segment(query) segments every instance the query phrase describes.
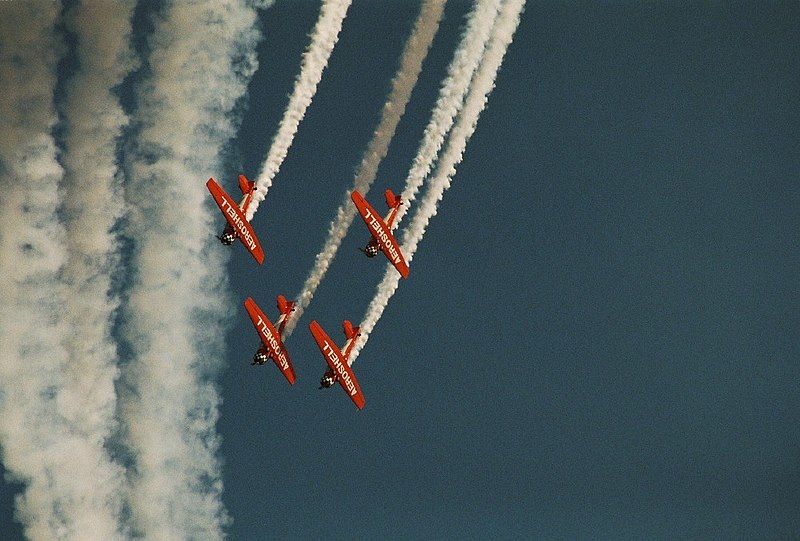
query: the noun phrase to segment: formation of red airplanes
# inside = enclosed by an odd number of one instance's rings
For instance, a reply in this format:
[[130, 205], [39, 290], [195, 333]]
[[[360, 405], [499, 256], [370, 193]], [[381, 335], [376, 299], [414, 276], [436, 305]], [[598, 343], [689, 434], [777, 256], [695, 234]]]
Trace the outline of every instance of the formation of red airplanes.
[[[341, 350], [316, 321], [310, 323], [309, 328], [329, 368], [324, 374], [320, 382], [320, 389], [329, 388], [338, 382], [359, 410], [365, 406], [365, 398], [351, 368], [350, 354], [360, 333], [358, 328], [345, 319], [343, 326], [346, 342]], [[290, 358], [282, 339], [283, 332], [295, 304], [279, 294], [277, 298], [278, 317], [274, 326], [252, 298], [248, 297], [243, 304], [262, 342], [252, 361], [252, 365], [262, 365], [271, 359], [292, 386], [296, 380], [296, 375]], [[404, 279], [408, 277], [409, 267], [391, 230], [402, 202], [392, 191], [387, 189], [384, 195], [389, 212], [383, 219], [358, 191], [352, 191], [351, 198], [368, 229], [372, 237], [362, 252], [371, 258], [382, 252]], [[238, 238], [259, 264], [263, 264], [264, 254], [262, 247], [246, 216], [255, 188], [255, 183], [250, 181], [243, 175], [239, 175], [238, 179], [243, 198], [238, 205], [212, 177], [206, 185], [227, 222], [222, 234], [216, 237], [225, 245], [232, 245]]]

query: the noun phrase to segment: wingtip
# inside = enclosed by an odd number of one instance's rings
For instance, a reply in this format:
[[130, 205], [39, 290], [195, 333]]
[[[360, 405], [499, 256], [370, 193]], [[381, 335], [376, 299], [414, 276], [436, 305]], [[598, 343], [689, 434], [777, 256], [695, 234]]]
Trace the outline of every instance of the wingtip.
[[[265, 259], [265, 255], [263, 249], [259, 243], [254, 250], [250, 252], [253, 257], [259, 265], [263, 265]], [[258, 242], [258, 239], [255, 240]]]

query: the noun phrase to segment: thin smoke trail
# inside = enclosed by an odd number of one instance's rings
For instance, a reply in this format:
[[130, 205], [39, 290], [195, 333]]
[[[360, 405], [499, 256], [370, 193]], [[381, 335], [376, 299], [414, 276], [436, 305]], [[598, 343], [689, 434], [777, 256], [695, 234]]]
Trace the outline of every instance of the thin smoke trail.
[[312, 34], [312, 40], [301, 61], [301, 69], [288, 105], [281, 121], [278, 132], [273, 140], [261, 172], [256, 182], [256, 187], [251, 204], [248, 209], [246, 219], [251, 220], [267, 193], [288, 152], [298, 128], [299, 124], [312, 100], [330, 56], [338, 40], [338, 36], [352, 0], [324, 0], [317, 23]]
[[221, 365], [225, 319], [231, 310], [225, 277], [226, 253], [208, 239], [218, 223], [218, 214], [212, 213], [204, 181], [220, 169], [219, 150], [235, 134], [231, 111], [246, 90], [247, 82], [255, 69], [256, 11], [244, 0], [201, 0], [186, 2], [180, 0], [163, 7], [155, 19], [155, 30], [150, 39], [149, 71], [138, 92], [138, 107], [132, 117], [134, 132], [125, 159], [127, 218], [126, 233], [133, 243], [131, 259], [132, 283], [122, 310], [123, 334], [132, 358], [123, 368], [118, 408], [123, 426], [122, 440], [134, 462], [129, 477], [129, 500], [133, 534], [151, 539], [221, 539], [228, 517], [221, 500], [222, 485], [216, 429], [220, 399], [213, 381]]
[[116, 427], [115, 418], [116, 395], [114, 385], [118, 375], [116, 344], [111, 336], [111, 327], [119, 300], [110, 296], [111, 276], [118, 262], [118, 242], [111, 230], [124, 212], [116, 160], [116, 142], [127, 119], [112, 90], [135, 65], [129, 46], [133, 1], [110, 4], [102, 0], [85, 0], [70, 7], [65, 16], [65, 26], [77, 39], [76, 52], [79, 68], [66, 85], [66, 96], [61, 106], [65, 126], [63, 160], [65, 173], [62, 190], [67, 256], [62, 272], [65, 325], [62, 342], [69, 359], [66, 369], [66, 384], [59, 402], [60, 413], [73, 430], [84, 436], [83, 461], [72, 471], [75, 478], [82, 480], [84, 506], [74, 521], [82, 539], [111, 539], [122, 536], [120, 522], [125, 475], [122, 466], [113, 462], [103, 446]]
[[[475, 75], [463, 108], [451, 133], [446, 147], [440, 158], [435, 175], [429, 182], [429, 187], [418, 207], [412, 221], [407, 227], [402, 247], [403, 252], [410, 263], [431, 218], [436, 214], [438, 204], [456, 172], [456, 167], [462, 160], [467, 144], [475, 129], [479, 118], [487, 102], [506, 51], [513, 38], [526, 0], [507, 0], [503, 6], [497, 20], [483, 60]], [[353, 363], [368, 340], [369, 336], [399, 284], [399, 278], [395, 269], [387, 264], [387, 271], [361, 323], [362, 339], [355, 344], [348, 363]]]
[[[463, 37], [448, 68], [448, 74], [440, 89], [439, 96], [406, 182], [406, 188], [401, 196], [406, 203], [412, 201], [425, 176], [430, 170], [462, 104], [474, 72], [480, 61], [494, 21], [500, 6], [500, 0], [479, 0], [470, 14]], [[311, 302], [313, 295], [335, 256], [355, 216], [355, 211], [350, 201], [349, 192], [337, 212], [337, 216], [330, 226], [328, 238], [322, 250], [317, 256], [314, 266], [299, 295], [297, 308], [290, 319], [284, 332], [284, 337], [290, 336], [297, 324], [304, 310]], [[356, 178], [355, 188], [368, 189], [376, 174], [372, 171], [370, 183], [361, 182], [369, 177]], [[405, 207], [401, 205], [395, 224], [403, 217]]]
[[[391, 141], [418, 79], [423, 64], [438, 29], [446, 0], [425, 0], [402, 54], [399, 68], [392, 82], [392, 89], [383, 107], [381, 119], [365, 152], [354, 181], [353, 189], [359, 190], [363, 194], [367, 193], [375, 179], [380, 162], [385, 158]], [[355, 216], [355, 210], [347, 193], [338, 210], [335, 218], [330, 225], [328, 238], [316, 259], [314, 266], [297, 298], [296, 308], [290, 317], [283, 334], [284, 339], [291, 335], [304, 310], [310, 303], [315, 291], [324, 277], [337, 252], [340, 245]]]
[[487, 42], [500, 9], [501, 0], [482, 0], [477, 3], [469, 22], [467, 32], [453, 59], [436, 105], [406, 179], [405, 187], [401, 195], [402, 200], [408, 204], [399, 207], [392, 229], [398, 227], [409, 208], [424, 180], [430, 172], [448, 133], [452, 127], [456, 116], [462, 108], [474, 74], [483, 57]]

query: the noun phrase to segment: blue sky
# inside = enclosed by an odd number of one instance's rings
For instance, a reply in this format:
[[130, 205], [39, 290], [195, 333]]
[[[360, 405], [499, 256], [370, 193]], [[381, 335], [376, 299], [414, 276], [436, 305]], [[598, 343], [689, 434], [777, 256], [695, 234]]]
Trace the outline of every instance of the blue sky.
[[[299, 380], [291, 389], [274, 366], [249, 367], [258, 340], [240, 303], [250, 295], [272, 316], [277, 293], [290, 297], [299, 291], [374, 128], [416, 11], [416, 2], [355, 2], [293, 147], [254, 223], [267, 255], [263, 268], [235, 246], [229, 273], [236, 313], [227, 337], [227, 364], [220, 378], [225, 498], [232, 539], [328, 537], [616, 539], [733, 538], [787, 539], [800, 536], [800, 375], [798, 339], [798, 234], [800, 11], [796, 4], [705, 6], [689, 3], [532, 3], [528, 6], [465, 158], [402, 283], [354, 367], [368, 404], [359, 413], [339, 389], [317, 390], [325, 365], [305, 325], [314, 317], [340, 342], [342, 318], [359, 321], [386, 266], [359, 253], [369, 234], [356, 222], [288, 346]], [[226, 188], [233, 191], [236, 172], [256, 176], [286, 104], [319, 5], [315, 2], [279, 2], [261, 15], [264, 35], [239, 134], [227, 156]], [[409, 106], [369, 198], [377, 203], [384, 187], [401, 188], [470, 4], [452, 0]], [[1, 485], [3, 538], [20, 536], [13, 517], [12, 485]]]

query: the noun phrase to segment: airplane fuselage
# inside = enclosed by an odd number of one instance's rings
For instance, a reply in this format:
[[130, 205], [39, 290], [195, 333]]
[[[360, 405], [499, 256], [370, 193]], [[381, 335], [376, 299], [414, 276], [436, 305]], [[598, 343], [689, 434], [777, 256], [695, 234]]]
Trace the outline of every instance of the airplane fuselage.
[[[369, 258], [375, 257], [380, 251], [385, 251], [379, 240], [373, 236], [369, 241], [365, 248], [361, 251]], [[395, 207], [390, 209], [383, 221], [390, 227], [390, 229], [398, 209]], [[376, 231], [376, 234], [382, 234], [377, 224], [377, 220], [373, 220], [371, 212], [367, 211], [368, 215], [370, 218], [370, 227]], [[390, 257], [393, 257], [393, 248], [389, 246], [390, 251], [389, 253]]]
[[[324, 374], [320, 381], [320, 389], [332, 387], [339, 379], [339, 375], [332, 369], [328, 369]], [[344, 362], [349, 363], [348, 359], [354, 343], [354, 338], [351, 338], [346, 341], [342, 350], [343, 352]], [[323, 351], [323, 354], [328, 354], [333, 352], [329, 349], [328, 351]]]
[[[247, 238], [249, 234], [244, 227], [239, 227], [242, 231], [241, 235], [237, 233], [230, 223], [227, 223], [221, 235], [216, 236], [223, 245], [230, 246], [242, 235]], [[246, 213], [246, 206], [249, 202], [250, 194], [246, 194], [238, 205], [242, 212], [242, 213]], [[235, 220], [239, 220], [238, 219], [233, 212], [226, 213]], [[252, 244], [252, 239], [248, 239], [248, 244]]]
[[[279, 331], [274, 327], [267, 317], [250, 296], [244, 302], [245, 309], [259, 336], [261, 343], [252, 360], [252, 365], [263, 365], [273, 361], [290, 384], [294, 385], [296, 378], [289, 355], [282, 342]], [[288, 303], [283, 296], [278, 295], [278, 305], [282, 315], [288, 314], [292, 307], [293, 303]]]
[[[374, 257], [377, 253], [376, 249], [384, 251], [391, 260], [395, 262], [399, 261], [400, 257], [391, 240], [389, 234], [384, 230], [380, 224], [380, 220], [374, 216], [368, 207], [365, 211], [366, 212], [365, 219], [369, 228], [373, 230], [373, 238], [364, 250], [368, 257]], [[394, 208], [389, 211], [384, 221], [387, 226], [391, 227], [392, 218], [398, 209]], [[371, 248], [374, 242], [375, 248]]]
[[348, 320], [343, 321], [342, 327], [347, 340], [344, 346], [344, 351], [340, 350], [315, 319], [309, 325], [310, 331], [328, 366], [320, 382], [320, 388], [328, 388], [338, 382], [349, 398], [359, 410], [364, 408], [365, 400], [363, 393], [350, 366], [350, 359], [355, 340], [360, 334], [360, 328], [354, 325]]

